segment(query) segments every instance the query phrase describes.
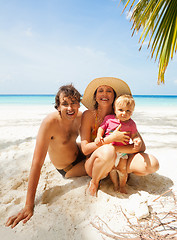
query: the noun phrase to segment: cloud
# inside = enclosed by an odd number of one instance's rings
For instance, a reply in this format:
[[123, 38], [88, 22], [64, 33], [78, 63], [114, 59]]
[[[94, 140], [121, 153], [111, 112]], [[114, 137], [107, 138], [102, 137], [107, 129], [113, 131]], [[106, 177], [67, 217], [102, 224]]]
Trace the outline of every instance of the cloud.
[[1, 74], [0, 77], [0, 82], [1, 84], [6, 82], [7, 80], [8, 82], [11, 81], [12, 77], [11, 74], [7, 74], [9, 73], [5, 74]]
[[126, 13], [126, 19], [129, 20], [131, 19], [133, 12], [131, 11], [126, 11], [125, 15]]
[[32, 37], [33, 36], [32, 29], [30, 26], [29, 28], [27, 28], [24, 32], [27, 37]]

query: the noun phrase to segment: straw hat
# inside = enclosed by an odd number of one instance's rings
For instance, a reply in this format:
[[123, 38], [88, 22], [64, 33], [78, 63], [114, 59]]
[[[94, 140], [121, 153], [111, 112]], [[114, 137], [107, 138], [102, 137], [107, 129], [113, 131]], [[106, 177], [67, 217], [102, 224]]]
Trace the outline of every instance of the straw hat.
[[111, 77], [103, 77], [101, 78], [97, 78], [91, 81], [86, 88], [83, 96], [82, 101], [81, 101], [84, 106], [89, 109], [94, 109], [95, 102], [94, 98], [94, 94], [97, 88], [102, 85], [106, 85], [112, 87], [116, 93], [117, 97], [124, 94], [128, 94], [131, 95], [131, 91], [128, 85], [122, 80], [117, 78]]

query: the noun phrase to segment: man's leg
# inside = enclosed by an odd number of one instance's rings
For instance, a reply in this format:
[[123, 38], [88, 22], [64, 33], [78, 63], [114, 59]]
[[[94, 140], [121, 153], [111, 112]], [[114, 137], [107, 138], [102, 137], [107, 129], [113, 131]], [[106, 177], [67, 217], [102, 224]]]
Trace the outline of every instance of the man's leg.
[[65, 177], [68, 178], [76, 177], [85, 176], [87, 175], [85, 168], [85, 160], [83, 160], [77, 164], [70, 169], [66, 174]]

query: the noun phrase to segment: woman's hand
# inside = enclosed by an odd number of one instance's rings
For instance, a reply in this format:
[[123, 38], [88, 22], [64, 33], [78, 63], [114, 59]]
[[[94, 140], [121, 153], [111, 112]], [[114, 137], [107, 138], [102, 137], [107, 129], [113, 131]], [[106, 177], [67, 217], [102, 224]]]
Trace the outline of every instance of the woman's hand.
[[33, 211], [34, 207], [32, 206], [25, 206], [19, 213], [10, 217], [9, 218], [6, 223], [6, 226], [11, 226], [11, 228], [14, 228], [19, 222], [23, 220], [23, 223], [26, 223], [33, 215]]
[[119, 142], [120, 142], [126, 145], [129, 142], [130, 138], [128, 135], [128, 132], [122, 132], [120, 131], [121, 127], [121, 123], [110, 135], [104, 138], [104, 143]]

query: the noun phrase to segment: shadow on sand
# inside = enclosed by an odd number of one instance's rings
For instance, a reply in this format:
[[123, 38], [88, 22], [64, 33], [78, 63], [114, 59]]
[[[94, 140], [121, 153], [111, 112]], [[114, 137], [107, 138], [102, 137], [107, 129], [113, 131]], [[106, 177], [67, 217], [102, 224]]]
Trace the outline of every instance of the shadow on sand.
[[78, 178], [70, 178], [69, 182], [63, 185], [60, 185], [49, 188], [45, 190], [36, 202], [38, 204], [40, 201], [43, 204], [48, 204], [50, 205], [56, 201], [61, 197], [72, 190], [75, 189], [79, 188], [87, 184], [85, 183], [89, 181], [88, 177], [80, 177]]
[[126, 185], [127, 194], [122, 194], [113, 190], [113, 185], [109, 177], [101, 181], [100, 187], [99, 189], [104, 192], [112, 196], [113, 196], [121, 198], [127, 198], [132, 194], [136, 193], [140, 191], [144, 191], [149, 193], [150, 194], [154, 195], [158, 195], [162, 194], [168, 190], [173, 186], [173, 182], [170, 178], [160, 175], [156, 173], [151, 174], [146, 176], [137, 176], [134, 174], [130, 174], [129, 178]]

